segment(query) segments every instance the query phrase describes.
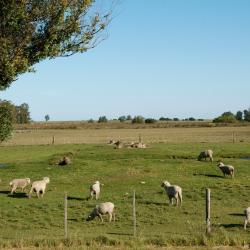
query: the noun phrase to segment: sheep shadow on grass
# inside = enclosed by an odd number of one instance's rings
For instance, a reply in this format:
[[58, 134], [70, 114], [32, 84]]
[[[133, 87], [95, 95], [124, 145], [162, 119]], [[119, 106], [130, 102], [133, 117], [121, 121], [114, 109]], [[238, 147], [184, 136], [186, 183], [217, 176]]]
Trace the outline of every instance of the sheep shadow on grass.
[[112, 235], [125, 236], [133, 236], [133, 234], [131, 233], [125, 233], [111, 232], [106, 233]]
[[11, 194], [9, 193], [8, 197], [15, 198], [21, 198], [19, 199], [23, 198], [27, 198], [28, 196], [28, 194], [23, 192], [21, 193], [15, 193]]
[[196, 173], [192, 175], [197, 176], [202, 176], [216, 178], [226, 178], [224, 176], [212, 174], [200, 174]]
[[157, 202], [145, 200], [146, 201], [138, 201], [138, 204], [151, 205], [164, 206], [168, 205], [167, 204], [166, 200], [165, 202]]
[[228, 215], [235, 216], [243, 216], [241, 217], [245, 216], [243, 213], [231, 213]]
[[237, 224], [239, 223], [235, 224], [237, 223], [232, 223], [228, 224], [221, 224], [220, 227], [229, 228], [243, 228], [243, 224]]
[[85, 198], [79, 197], [68, 196], [67, 199], [70, 200], [84, 201], [87, 201], [88, 199], [88, 197]]
[[9, 191], [0, 191], [0, 194], [9, 194], [11, 192]]

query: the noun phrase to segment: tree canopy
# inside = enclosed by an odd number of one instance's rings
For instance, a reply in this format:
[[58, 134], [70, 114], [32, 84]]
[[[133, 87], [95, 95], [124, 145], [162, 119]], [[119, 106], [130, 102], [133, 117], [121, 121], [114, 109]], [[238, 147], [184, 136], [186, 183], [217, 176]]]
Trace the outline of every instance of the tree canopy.
[[34, 71], [33, 65], [47, 58], [51, 59], [60, 56], [69, 56], [79, 52], [84, 52], [91, 48], [95, 47], [102, 38], [99, 34], [103, 31], [110, 20], [110, 12], [101, 14], [92, 10], [94, 0], [20, 0], [16, 1], [8, 0], [2, 0], [0, 3], [0, 68], [0, 91], [5, 89], [10, 86], [12, 82], [16, 80], [19, 75], [28, 71]]

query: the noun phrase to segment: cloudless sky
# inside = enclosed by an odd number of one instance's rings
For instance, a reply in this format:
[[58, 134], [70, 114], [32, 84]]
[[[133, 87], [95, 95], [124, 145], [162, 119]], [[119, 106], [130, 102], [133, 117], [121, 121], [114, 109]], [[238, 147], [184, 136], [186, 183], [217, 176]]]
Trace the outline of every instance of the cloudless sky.
[[37, 73], [25, 73], [5, 91], [0, 93], [0, 99], [7, 99], [18, 105], [24, 102], [29, 103], [32, 120], [43, 120], [46, 114], [50, 115], [51, 120], [84, 120], [105, 115], [109, 118], [117, 118], [122, 115], [140, 115], [147, 117], [159, 118], [160, 116], [185, 118], [192, 116], [196, 118], [213, 118], [226, 111], [236, 112], [250, 107], [250, 0], [122, 0], [115, 10], [115, 17], [108, 29], [109, 37], [93, 50], [68, 58], [60, 58], [53, 60], [46, 60], [35, 66]]

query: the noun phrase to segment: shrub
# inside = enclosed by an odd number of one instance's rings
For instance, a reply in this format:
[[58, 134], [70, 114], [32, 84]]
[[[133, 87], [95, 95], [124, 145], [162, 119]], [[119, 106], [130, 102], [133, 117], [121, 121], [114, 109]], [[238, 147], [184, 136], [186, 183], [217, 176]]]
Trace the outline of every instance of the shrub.
[[145, 123], [152, 124], [152, 123], [156, 123], [157, 121], [155, 119], [151, 118], [147, 118], [146, 120], [145, 118]]
[[136, 116], [132, 119], [132, 123], [137, 123], [141, 124], [145, 122], [144, 121], [145, 119], [141, 116]]
[[162, 121], [172, 121], [172, 119], [170, 118], [160, 117], [159, 120]]
[[236, 119], [234, 114], [229, 111], [228, 112], [224, 112], [221, 116], [218, 117], [213, 120], [214, 123], [233, 123], [237, 121], [237, 119]]
[[1, 103], [0, 101], [0, 142], [2, 142], [8, 139], [11, 135], [13, 128], [12, 124], [13, 120], [12, 105], [12, 104], [6, 101], [2, 101]]
[[117, 119], [121, 122], [125, 122], [126, 121], [126, 117], [125, 116], [121, 116]]
[[101, 116], [100, 118], [99, 116], [98, 123], [101, 123], [108, 122], [108, 118], [107, 120], [106, 116]]

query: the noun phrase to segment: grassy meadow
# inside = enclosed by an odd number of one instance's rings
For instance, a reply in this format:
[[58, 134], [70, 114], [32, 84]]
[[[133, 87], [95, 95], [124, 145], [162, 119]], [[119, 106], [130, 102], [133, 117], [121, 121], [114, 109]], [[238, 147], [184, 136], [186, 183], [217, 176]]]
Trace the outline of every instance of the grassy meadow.
[[[11, 248], [40, 247], [40, 249], [65, 247], [99, 249], [105, 246], [109, 248], [117, 247], [121, 249], [130, 248], [146, 248], [186, 246], [185, 250], [192, 246], [197, 246], [193, 249], [204, 249], [200, 247], [229, 246], [242, 247], [250, 244], [250, 225], [246, 231], [243, 230], [243, 210], [250, 205], [250, 161], [242, 158], [250, 157], [250, 129], [245, 127], [224, 128], [190, 128], [110, 130], [106, 129], [89, 131], [83, 130], [57, 130], [61, 136], [56, 137], [56, 144], [44, 143], [38, 140], [42, 134], [50, 133], [49, 139], [54, 131], [48, 130], [44, 131], [38, 130], [25, 133], [15, 133], [11, 141], [0, 147], [0, 197], [1, 201], [0, 220], [0, 248]], [[109, 201], [114, 202], [116, 209], [116, 222], [108, 223], [106, 217], [103, 224], [97, 219], [88, 223], [85, 218], [98, 202], [94, 200], [87, 200], [89, 192], [89, 185], [96, 180], [104, 183], [99, 202]], [[45, 176], [50, 177], [51, 182], [48, 186], [43, 199], [37, 199], [35, 195], [29, 200], [24, 193], [19, 192], [13, 196], [9, 194], [9, 182], [14, 178], [30, 177], [32, 181], [41, 179]], [[162, 180], [167, 180], [172, 184], [180, 185], [183, 190], [183, 207], [169, 206], [167, 197], [160, 185]], [[150, 146], [146, 149], [115, 149], [111, 146], [103, 143], [110, 139], [137, 140], [139, 133]], [[211, 188], [211, 213], [212, 233], [209, 237], [205, 233], [205, 188]], [[225, 163], [232, 164], [236, 168], [235, 178], [224, 177], [216, 165], [219, 159]], [[197, 155], [202, 149], [213, 148], [215, 163], [196, 161]], [[132, 191], [136, 189], [137, 229], [137, 237], [133, 238], [132, 205]], [[64, 191], [68, 192], [68, 222], [69, 238], [64, 240]], [[70, 155], [72, 159], [72, 165], [62, 167], [55, 164], [59, 158], [65, 155]], [[70, 141], [63, 144], [63, 138], [78, 138], [80, 132], [84, 141]], [[22, 144], [18, 135], [28, 135]], [[232, 142], [232, 132], [236, 133], [236, 143]], [[41, 133], [37, 138], [35, 133]]]

